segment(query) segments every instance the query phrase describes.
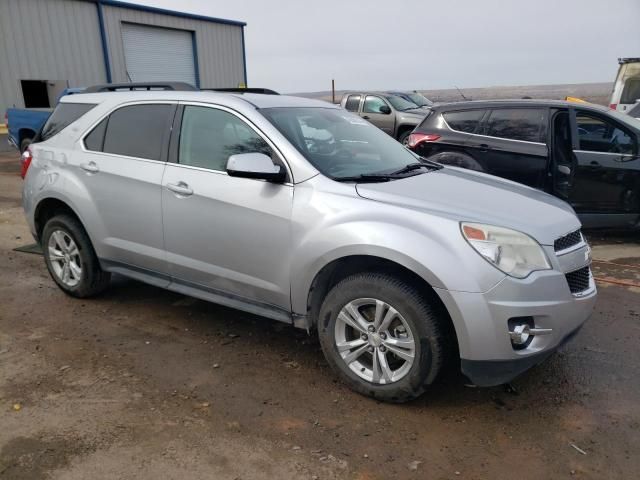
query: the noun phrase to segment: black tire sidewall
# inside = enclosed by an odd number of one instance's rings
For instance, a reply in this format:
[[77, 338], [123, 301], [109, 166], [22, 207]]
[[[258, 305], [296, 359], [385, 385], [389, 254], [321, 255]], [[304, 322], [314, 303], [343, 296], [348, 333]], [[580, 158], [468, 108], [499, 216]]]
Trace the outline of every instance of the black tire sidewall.
[[[401, 402], [415, 398], [424, 392], [426, 387], [435, 381], [441, 369], [444, 356], [444, 348], [434, 312], [416, 290], [394, 278], [381, 274], [363, 274], [349, 277], [338, 284], [328, 294], [321, 308], [317, 326], [321, 347], [328, 362], [346, 384], [358, 392], [384, 401]], [[356, 375], [345, 363], [336, 348], [334, 334], [337, 316], [344, 305], [357, 298], [375, 298], [386, 302], [398, 311], [409, 325], [416, 340], [416, 356], [410, 372], [399, 381], [386, 385], [377, 385], [370, 383]]]
[[20, 144], [20, 153], [22, 153], [32, 144], [33, 140], [30, 138], [25, 138], [27, 139], [23, 139]]
[[[96, 283], [100, 280], [95, 277], [101, 273], [98, 262], [89, 239], [86, 233], [80, 223], [72, 217], [67, 215], [59, 215], [50, 219], [45, 225], [43, 231], [41, 244], [47, 268], [51, 277], [64, 292], [75, 297], [84, 297], [92, 294]], [[82, 271], [82, 276], [80, 282], [71, 288], [60, 281], [54, 272], [52, 267], [48, 249], [48, 244], [51, 234], [58, 230], [65, 231], [74, 241], [79, 251], [79, 255]]]
[[411, 130], [405, 130], [405, 131], [401, 133], [398, 137], [398, 142], [399, 142], [404, 145], [404, 140], [411, 134]]

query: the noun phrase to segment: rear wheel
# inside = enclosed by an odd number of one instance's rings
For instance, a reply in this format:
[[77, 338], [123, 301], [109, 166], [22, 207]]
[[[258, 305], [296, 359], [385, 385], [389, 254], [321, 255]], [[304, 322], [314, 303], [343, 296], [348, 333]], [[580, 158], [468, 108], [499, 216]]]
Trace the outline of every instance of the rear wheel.
[[359, 393], [389, 402], [404, 402], [418, 397], [435, 381], [442, 368], [449, 349], [439, 314], [419, 290], [399, 279], [386, 274], [364, 273], [348, 277], [335, 286], [326, 297], [321, 308], [318, 323], [320, 342], [327, 361], [346, 384]]
[[102, 270], [90, 241], [82, 225], [73, 217], [63, 214], [55, 216], [48, 220], [44, 227], [41, 242], [47, 267], [51, 276], [58, 286], [67, 294], [77, 297], [88, 297], [98, 294], [108, 286], [110, 279], [110, 274]]
[[21, 141], [20, 146], [20, 151], [21, 153], [25, 151], [29, 146], [32, 143], [33, 139], [31, 138], [25, 138]]

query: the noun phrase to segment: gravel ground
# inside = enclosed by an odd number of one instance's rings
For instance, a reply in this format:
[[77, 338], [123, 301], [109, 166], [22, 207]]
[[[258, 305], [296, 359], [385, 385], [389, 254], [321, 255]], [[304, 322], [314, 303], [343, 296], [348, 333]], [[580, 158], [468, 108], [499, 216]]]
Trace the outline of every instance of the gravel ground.
[[596, 275], [602, 279], [596, 312], [576, 339], [548, 361], [513, 382], [513, 388], [468, 389], [460, 376], [450, 375], [418, 400], [406, 405], [387, 405], [359, 396], [337, 382], [324, 361], [316, 338], [287, 326], [117, 277], [109, 291], [94, 300], [78, 300], [65, 296], [50, 280], [41, 257], [11, 250], [32, 241], [22, 215], [16, 155], [0, 158], [0, 479], [50, 479], [388, 479], [392, 478], [467, 479], [512, 479], [547, 479], [551, 478], [612, 479], [639, 478], [640, 463], [640, 291], [640, 249], [637, 235], [595, 235]]

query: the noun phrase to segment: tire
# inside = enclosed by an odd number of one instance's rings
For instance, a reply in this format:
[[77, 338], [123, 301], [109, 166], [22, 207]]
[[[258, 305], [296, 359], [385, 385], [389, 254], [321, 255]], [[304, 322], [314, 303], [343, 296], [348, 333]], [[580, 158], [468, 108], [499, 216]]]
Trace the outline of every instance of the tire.
[[20, 146], [20, 152], [23, 153], [29, 146], [33, 141], [33, 139], [31, 138], [25, 138], [21, 141]]
[[398, 137], [398, 142], [406, 146], [408, 141], [408, 138], [412, 131], [413, 130], [404, 130]]
[[[110, 280], [110, 274], [102, 270], [89, 238], [79, 221], [66, 213], [52, 217], [44, 226], [41, 243], [47, 268], [52, 278], [61, 289], [67, 294], [74, 297], [82, 298], [94, 296], [106, 289]], [[73, 249], [74, 244], [77, 248]]]
[[471, 156], [461, 152], [449, 151], [437, 153], [427, 158], [430, 160], [441, 164], [463, 168], [475, 171], [484, 172], [484, 170], [480, 164]]
[[[388, 402], [399, 403], [417, 398], [437, 379], [451, 351], [440, 314], [418, 289], [393, 276], [379, 273], [363, 273], [347, 277], [331, 289], [321, 307], [318, 320], [318, 330], [321, 347], [329, 364], [343, 381], [358, 393]], [[380, 318], [386, 318], [385, 305], [394, 309], [400, 316], [395, 316], [385, 331], [384, 320], [378, 324], [382, 326], [378, 331], [370, 332], [373, 322], [364, 324], [367, 329], [357, 330], [343, 320], [348, 309], [354, 306], [364, 320], [375, 319], [375, 303], [368, 306], [367, 301], [382, 301]], [[389, 345], [400, 340], [406, 345], [413, 341], [413, 358], [411, 363], [397, 356]], [[374, 376], [374, 355], [383, 356], [388, 369], [386, 379], [382, 368], [378, 368], [377, 382]], [[347, 365], [350, 355], [356, 356], [361, 342], [367, 349]], [[339, 350], [338, 345], [348, 341], [353, 342], [351, 348]], [[410, 349], [398, 349], [394, 350], [409, 353]], [[366, 304], [357, 306], [363, 299]], [[348, 315], [353, 321], [354, 315]]]

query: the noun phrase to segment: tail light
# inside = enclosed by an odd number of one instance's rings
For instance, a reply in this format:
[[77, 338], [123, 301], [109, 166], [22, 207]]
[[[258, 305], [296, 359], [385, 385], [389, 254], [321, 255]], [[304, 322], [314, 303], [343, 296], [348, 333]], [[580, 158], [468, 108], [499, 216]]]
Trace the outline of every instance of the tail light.
[[20, 174], [22, 179], [24, 179], [26, 175], [33, 158], [33, 157], [30, 146], [22, 153], [20, 161], [21, 163], [21, 170]]
[[613, 103], [609, 105], [610, 109], [616, 110], [617, 108], [617, 104]]
[[420, 144], [424, 142], [435, 142], [442, 136], [435, 134], [411, 133], [408, 138], [408, 144], [407, 142], [408, 147], [412, 149], [416, 147]]

